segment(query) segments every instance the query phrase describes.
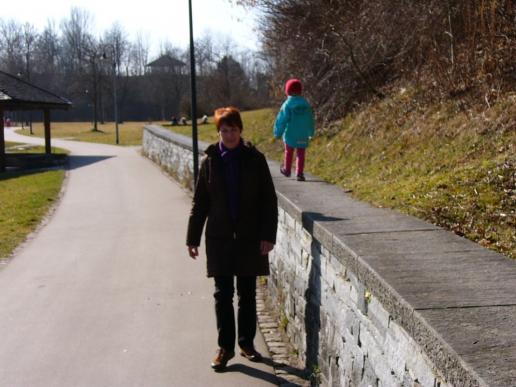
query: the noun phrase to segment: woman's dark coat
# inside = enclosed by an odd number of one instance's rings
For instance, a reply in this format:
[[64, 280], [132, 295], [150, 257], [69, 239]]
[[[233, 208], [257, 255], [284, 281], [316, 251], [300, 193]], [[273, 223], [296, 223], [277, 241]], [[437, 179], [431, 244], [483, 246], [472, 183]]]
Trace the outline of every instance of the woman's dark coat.
[[232, 219], [229, 208], [227, 190], [222, 158], [218, 149], [218, 144], [212, 144], [205, 151], [206, 155], [202, 162], [193, 200], [193, 204], [188, 225], [187, 246], [199, 246], [203, 227], [207, 218], [206, 235], [207, 273], [208, 277], [229, 275], [248, 276], [269, 275], [268, 255], [260, 255], [260, 240], [275, 243], [278, 217], [277, 198], [268, 166], [264, 155], [248, 143], [244, 143], [239, 154], [239, 189], [238, 212], [236, 220]]

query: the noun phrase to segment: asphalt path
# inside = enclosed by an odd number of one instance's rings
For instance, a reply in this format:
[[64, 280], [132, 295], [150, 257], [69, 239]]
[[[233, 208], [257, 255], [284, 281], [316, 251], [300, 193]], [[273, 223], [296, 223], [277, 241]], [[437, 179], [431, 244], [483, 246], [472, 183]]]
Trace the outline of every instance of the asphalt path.
[[[214, 373], [209, 366], [216, 349], [216, 332], [211, 279], [206, 279], [204, 247], [197, 262], [188, 257], [185, 242], [186, 223], [191, 201], [190, 197], [155, 165], [141, 155], [138, 147], [122, 147], [52, 139], [52, 145], [71, 150], [70, 163], [63, 197], [48, 222], [19, 249], [13, 258], [0, 272], [0, 386], [255, 386], [275, 386], [276, 379], [261, 334], [257, 335], [256, 346], [266, 356], [265, 363], [251, 363], [237, 354], [224, 373]], [[6, 140], [42, 144], [42, 139], [18, 135], [6, 127]]]

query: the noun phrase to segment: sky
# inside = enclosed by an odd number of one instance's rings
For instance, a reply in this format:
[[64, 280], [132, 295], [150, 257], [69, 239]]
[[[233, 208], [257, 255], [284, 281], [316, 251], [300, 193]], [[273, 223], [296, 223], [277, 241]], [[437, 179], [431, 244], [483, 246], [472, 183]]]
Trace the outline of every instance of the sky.
[[[46, 26], [49, 19], [54, 20], [57, 27], [63, 18], [67, 18], [70, 13], [70, 9], [75, 6], [87, 11], [93, 16], [94, 32], [99, 36], [115, 22], [119, 22], [128, 34], [129, 40], [134, 41], [138, 31], [149, 38], [150, 46], [150, 56], [153, 57], [159, 54], [160, 42], [168, 41], [181, 48], [189, 47], [188, 0], [145, 0], [141, 1], [127, 0], [37, 0], [9, 1], [2, 1], [0, 16], [3, 20], [14, 19], [22, 23], [31, 22], [39, 32]], [[256, 15], [232, 4], [229, 0], [192, 0], [194, 33], [195, 38], [207, 33], [215, 37], [229, 36], [236, 41], [240, 48], [256, 50], [259, 46], [256, 29]]]

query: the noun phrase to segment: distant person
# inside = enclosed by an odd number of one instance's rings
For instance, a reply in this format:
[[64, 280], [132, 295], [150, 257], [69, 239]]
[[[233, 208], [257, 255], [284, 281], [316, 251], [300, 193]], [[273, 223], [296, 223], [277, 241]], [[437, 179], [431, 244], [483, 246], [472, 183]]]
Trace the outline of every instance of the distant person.
[[171, 125], [173, 126], [177, 126], [178, 124], [178, 120], [176, 116], [172, 116], [171, 121]]
[[[214, 278], [215, 288], [214, 297], [218, 336], [218, 348], [216, 356], [210, 366], [216, 371], [223, 371], [228, 361], [235, 356], [234, 348], [237, 337], [241, 355], [252, 361], [260, 361], [263, 356], [253, 348], [256, 331], [256, 276], [269, 275], [268, 253], [273, 249], [276, 239], [278, 214], [277, 199], [271, 175], [264, 155], [248, 142], [244, 142], [241, 136], [243, 125], [239, 111], [231, 106], [215, 110], [214, 118], [219, 140], [206, 149], [195, 190], [188, 226], [187, 239], [188, 252], [191, 258], [196, 259], [204, 224], [206, 220], [205, 239], [207, 262], [207, 275]], [[235, 276], [238, 299], [238, 327], [236, 335], [234, 310], [233, 306], [234, 278]]]
[[187, 125], [187, 121], [186, 117], [182, 116], [184, 117], [181, 117], [180, 121], [181, 125]]
[[296, 79], [291, 79], [286, 82], [285, 91], [287, 98], [281, 107], [275, 121], [273, 134], [277, 138], [283, 138], [285, 151], [284, 158], [284, 162], [279, 171], [286, 177], [290, 177], [294, 150], [296, 150], [296, 175], [298, 181], [305, 181], [304, 171], [305, 157], [305, 151], [309, 144], [309, 140], [313, 137], [315, 130], [314, 118], [312, 109], [309, 103], [302, 95], [302, 83]]
[[208, 117], [207, 115], [203, 115], [203, 117], [201, 119], [201, 124], [207, 124], [208, 122]]

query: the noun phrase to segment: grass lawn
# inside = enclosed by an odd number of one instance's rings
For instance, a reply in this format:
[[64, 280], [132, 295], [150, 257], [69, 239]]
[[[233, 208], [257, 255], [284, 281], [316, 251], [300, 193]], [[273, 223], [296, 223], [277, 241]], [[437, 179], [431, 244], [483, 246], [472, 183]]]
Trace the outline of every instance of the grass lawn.
[[[508, 95], [490, 109], [477, 112], [460, 110], [453, 102], [421, 105], [415, 95], [404, 91], [363, 107], [329, 128], [319, 129], [307, 152], [306, 170], [345, 189], [350, 189], [355, 197], [381, 207], [391, 208], [426, 220], [462, 235], [486, 247], [516, 258], [516, 119], [516, 95]], [[272, 128], [275, 116], [273, 108], [242, 113], [244, 126], [243, 137], [252, 142], [271, 159], [282, 160], [282, 142], [272, 138]], [[210, 142], [216, 141], [217, 133], [213, 124], [199, 125], [199, 139]], [[167, 127], [185, 135], [191, 135], [191, 128], [187, 126]]]
[[[63, 170], [53, 170], [51, 171], [36, 171], [8, 172], [0, 173], [0, 200], [2, 207], [0, 214], [0, 258], [5, 258], [24, 240], [28, 234], [34, 230], [58, 196], [65, 174]], [[6, 153], [44, 153], [44, 147], [12, 142], [6, 142]], [[52, 153], [67, 154], [68, 150], [57, 148], [52, 148]]]
[[8, 172], [0, 173], [0, 200], [2, 207], [0, 214], [0, 258], [5, 258], [25, 239], [28, 234], [34, 230], [58, 196], [64, 177], [63, 169], [43, 172]]
[[12, 148], [12, 147], [24, 145], [23, 143], [13, 142], [9, 141], [5, 141], [5, 145], [6, 151], [8, 148]]
[[[45, 153], [45, 146], [27, 144], [14, 142], [6, 142], [6, 153]], [[51, 152], [54, 154], [67, 154], [70, 152], [65, 149], [55, 147], [51, 147]]]
[[[115, 145], [116, 138], [115, 131], [115, 126], [113, 122], [102, 124], [98, 123], [98, 131], [92, 131], [93, 126], [91, 122], [51, 122], [51, 132], [52, 138], [64, 138], [77, 141], [94, 142]], [[144, 122], [125, 122], [119, 125], [119, 135], [120, 145], [141, 145]], [[35, 136], [40, 137], [44, 137], [43, 123], [33, 123], [33, 131]], [[29, 129], [25, 128], [16, 132], [25, 135], [29, 135]], [[164, 122], [155, 122], [159, 124]]]

